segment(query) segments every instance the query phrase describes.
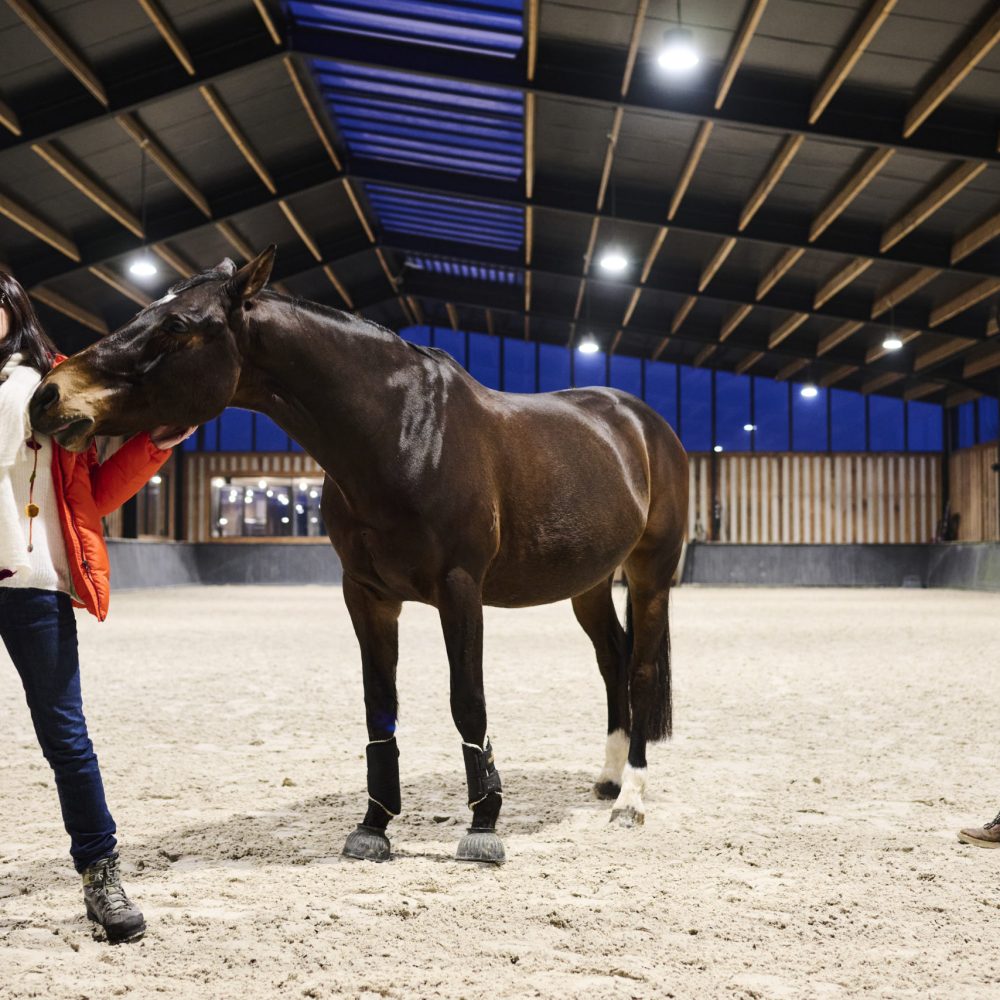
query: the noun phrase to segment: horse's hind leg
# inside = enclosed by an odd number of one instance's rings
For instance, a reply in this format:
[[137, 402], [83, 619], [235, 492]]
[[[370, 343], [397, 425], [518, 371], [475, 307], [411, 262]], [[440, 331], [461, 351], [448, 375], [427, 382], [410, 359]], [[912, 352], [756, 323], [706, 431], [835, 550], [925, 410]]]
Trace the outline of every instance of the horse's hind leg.
[[366, 717], [369, 740], [366, 751], [367, 769], [368, 808], [363, 821], [348, 837], [343, 852], [345, 856], [361, 860], [386, 861], [390, 859], [390, 844], [385, 832], [390, 819], [399, 814], [401, 805], [397, 747], [395, 737], [398, 709], [396, 674], [398, 654], [398, 619], [401, 609], [400, 602], [384, 600], [345, 574], [343, 585], [344, 596], [361, 649]]
[[658, 741], [670, 737], [672, 728], [672, 709], [668, 607], [671, 580], [676, 560], [663, 560], [659, 552], [633, 553], [626, 564], [630, 605], [626, 628], [632, 647], [629, 669], [629, 693], [631, 713], [631, 729], [627, 761], [622, 778], [621, 789], [610, 816], [625, 826], [643, 824], [645, 816], [644, 796], [647, 772], [646, 748], [649, 741]]
[[594, 646], [600, 672], [606, 687], [608, 714], [607, 738], [604, 765], [594, 786], [595, 794], [600, 798], [615, 799], [621, 791], [621, 780], [629, 745], [628, 657], [625, 633], [619, 621], [612, 598], [612, 579], [610, 577], [590, 590], [572, 599], [575, 616]]

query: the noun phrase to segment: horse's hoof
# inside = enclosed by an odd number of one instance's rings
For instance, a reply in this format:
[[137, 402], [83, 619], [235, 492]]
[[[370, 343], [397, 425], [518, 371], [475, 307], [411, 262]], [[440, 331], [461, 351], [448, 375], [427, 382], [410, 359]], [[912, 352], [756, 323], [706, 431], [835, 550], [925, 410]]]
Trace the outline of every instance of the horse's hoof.
[[503, 864], [506, 859], [503, 843], [494, 831], [470, 828], [459, 844], [456, 854], [456, 860], [463, 861], [490, 864]]
[[382, 829], [360, 824], [347, 838], [342, 852], [343, 856], [353, 859], [377, 862], [384, 862], [389, 861], [391, 857], [389, 840]]
[[620, 827], [625, 828], [632, 828], [636, 826], [640, 826], [644, 824], [644, 813], [638, 811], [632, 806], [625, 807], [611, 810], [610, 822], [617, 822]]
[[611, 781], [596, 782], [594, 786], [594, 794], [598, 799], [609, 800], [617, 800], [621, 790], [620, 785]]

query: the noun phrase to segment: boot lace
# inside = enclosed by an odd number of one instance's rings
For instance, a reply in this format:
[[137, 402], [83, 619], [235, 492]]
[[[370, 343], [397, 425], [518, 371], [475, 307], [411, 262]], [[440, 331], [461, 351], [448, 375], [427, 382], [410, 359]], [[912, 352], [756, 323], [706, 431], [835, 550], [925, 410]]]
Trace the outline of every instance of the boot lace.
[[112, 858], [98, 864], [92, 874], [90, 883], [91, 887], [103, 893], [106, 900], [106, 905], [109, 912], [115, 914], [130, 907], [131, 903], [121, 883], [120, 868], [118, 858]]
[[985, 824], [983, 828], [986, 830], [989, 830], [997, 826], [1000, 826], [1000, 813], [998, 813], [996, 817], [992, 820]]

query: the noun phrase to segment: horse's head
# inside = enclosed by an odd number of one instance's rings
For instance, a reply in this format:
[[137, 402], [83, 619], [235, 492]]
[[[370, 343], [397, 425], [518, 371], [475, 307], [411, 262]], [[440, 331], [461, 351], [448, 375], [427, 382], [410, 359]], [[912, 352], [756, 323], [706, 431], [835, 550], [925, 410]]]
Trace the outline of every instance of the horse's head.
[[118, 330], [55, 367], [40, 383], [29, 406], [33, 428], [54, 437], [63, 447], [77, 452], [85, 449], [96, 435], [127, 436], [163, 425], [183, 428], [215, 418], [231, 401], [241, 374], [241, 342], [247, 326], [246, 313], [270, 276], [276, 248], [272, 245], [239, 270], [229, 258], [213, 269], [180, 282]]

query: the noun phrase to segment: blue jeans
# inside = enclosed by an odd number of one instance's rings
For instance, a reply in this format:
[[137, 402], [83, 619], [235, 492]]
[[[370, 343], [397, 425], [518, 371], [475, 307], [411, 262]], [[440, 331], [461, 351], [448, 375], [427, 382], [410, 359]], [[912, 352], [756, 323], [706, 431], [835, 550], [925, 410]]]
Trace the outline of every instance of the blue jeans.
[[114, 852], [116, 826], [106, 804], [102, 778], [83, 712], [75, 615], [68, 594], [51, 591], [0, 587], [0, 636], [20, 676], [37, 738], [44, 755], [53, 770], [65, 827], [71, 838], [70, 852], [77, 870], [82, 872], [89, 864]]

